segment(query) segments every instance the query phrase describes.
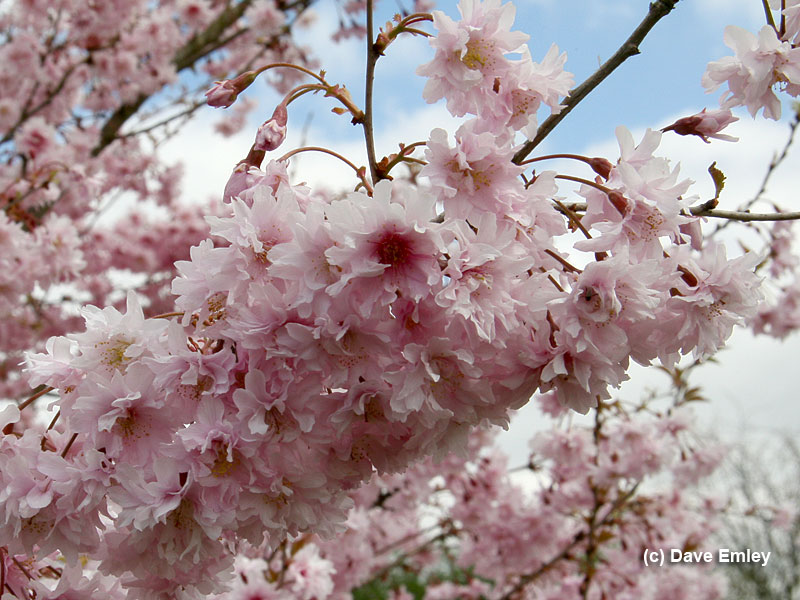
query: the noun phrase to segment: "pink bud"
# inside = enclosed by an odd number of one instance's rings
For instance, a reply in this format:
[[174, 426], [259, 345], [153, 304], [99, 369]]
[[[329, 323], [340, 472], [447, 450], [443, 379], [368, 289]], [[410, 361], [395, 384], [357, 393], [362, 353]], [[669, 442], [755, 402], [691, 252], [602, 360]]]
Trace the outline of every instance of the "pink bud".
[[225, 187], [223, 194], [223, 202], [230, 203], [232, 198], [239, 196], [245, 190], [253, 186], [254, 182], [254, 177], [249, 174], [249, 166], [241, 162], [233, 171]]
[[279, 147], [285, 139], [287, 130], [286, 125], [288, 121], [288, 112], [286, 106], [282, 102], [275, 110], [271, 118], [259, 127], [256, 137], [254, 148], [261, 151], [272, 151]]
[[608, 198], [611, 203], [618, 211], [622, 216], [626, 215], [628, 208], [628, 201], [620, 191], [616, 190], [610, 190], [607, 194]]
[[710, 143], [709, 138], [713, 138], [728, 141], [738, 141], [738, 138], [718, 133], [729, 124], [738, 120], [738, 118], [733, 116], [730, 110], [719, 109], [708, 112], [704, 109], [700, 113], [679, 119], [674, 123], [661, 130], [664, 131], [673, 131], [680, 135], [696, 135], [702, 139], [707, 143]]
[[238, 95], [256, 80], [258, 72], [254, 71], [248, 71], [231, 80], [218, 81], [212, 88], [205, 93], [207, 100], [207, 104], [213, 107], [230, 107], [235, 101]]
[[214, 86], [209, 90], [205, 94], [207, 98], [207, 105], [218, 108], [222, 107], [226, 108], [231, 106], [237, 98], [238, 93], [233, 83], [229, 80], [215, 82]]
[[609, 178], [611, 170], [613, 167], [612, 163], [606, 159], [601, 157], [596, 157], [589, 159], [588, 163], [595, 172], [602, 177], [607, 180]]

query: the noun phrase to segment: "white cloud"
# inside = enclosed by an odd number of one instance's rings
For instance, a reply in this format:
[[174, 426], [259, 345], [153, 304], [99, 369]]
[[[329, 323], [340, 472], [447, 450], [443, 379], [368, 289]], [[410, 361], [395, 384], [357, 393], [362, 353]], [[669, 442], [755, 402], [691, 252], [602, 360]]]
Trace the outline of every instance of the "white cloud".
[[222, 137], [213, 130], [214, 123], [224, 116], [219, 110], [212, 113], [210, 109], [204, 109], [201, 114], [182, 129], [180, 134], [160, 147], [160, 154], [167, 163], [182, 162], [184, 166], [184, 176], [182, 190], [182, 198], [189, 202], [203, 202], [210, 198], [221, 200], [224, 187], [233, 168], [246, 156], [255, 137], [255, 129], [244, 128], [245, 130], [229, 138]]

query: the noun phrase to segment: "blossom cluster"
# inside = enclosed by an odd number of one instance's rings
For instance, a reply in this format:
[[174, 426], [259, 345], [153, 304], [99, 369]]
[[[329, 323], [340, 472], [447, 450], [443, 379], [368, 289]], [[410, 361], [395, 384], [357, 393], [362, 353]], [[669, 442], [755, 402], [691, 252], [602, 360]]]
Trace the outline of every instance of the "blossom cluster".
[[[214, 0], [130, 0], [89, 3], [77, 0], [8, 3], [0, 17], [0, 221], [3, 270], [0, 285], [0, 398], [18, 398], [25, 393], [24, 382], [17, 376], [23, 350], [42, 349], [46, 338], [79, 328], [75, 305], [89, 302], [104, 306], [118, 301], [113, 273], [131, 273], [130, 281], [147, 281], [138, 290], [157, 305], [168, 295], [174, 260], [188, 257], [188, 248], [209, 234], [200, 211], [183, 208], [179, 203], [180, 165], [166, 164], [153, 147], [188, 121], [203, 103], [196, 101], [210, 81], [244, 69], [253, 60], [303, 62], [305, 54], [290, 39], [291, 26], [306, 5], [303, 1], [284, 9], [271, 0], [246, 0], [234, 6]], [[101, 221], [121, 196], [139, 213], [156, 210], [172, 227], [144, 224], [150, 219], [133, 218], [114, 232]], [[293, 71], [285, 70], [274, 75], [272, 82], [282, 89], [294, 81]], [[160, 245], [168, 233], [179, 250]], [[129, 242], [128, 252], [120, 252], [123, 239]], [[231, 134], [232, 119], [224, 128]]]
[[[466, 456], [451, 455], [437, 465], [428, 458], [399, 475], [375, 477], [352, 495], [355, 504], [348, 517], [346, 533], [330, 541], [309, 535], [284, 545], [279, 552], [265, 557], [263, 550], [251, 548], [237, 557], [236, 576], [226, 600], [242, 600], [255, 592], [264, 597], [345, 600], [362, 585], [379, 583], [392, 599], [411, 597], [391, 574], [410, 573], [425, 586], [425, 600], [500, 599], [514, 593], [556, 599], [616, 597], [653, 598], [682, 593], [704, 600], [724, 598], [725, 584], [719, 574], [703, 568], [648, 569], [640, 558], [645, 547], [704, 547], [718, 525], [722, 500], [697, 493], [694, 486], [714, 471], [722, 455], [722, 447], [699, 442], [691, 428], [691, 412], [683, 408], [648, 416], [643, 408], [616, 404], [602, 413], [593, 426], [565, 427], [563, 421], [532, 437], [528, 468], [509, 469], [508, 457], [494, 443], [494, 436], [486, 429], [470, 433]], [[540, 405], [560, 419], [564, 412], [551, 393], [538, 398]], [[659, 487], [649, 485], [656, 476], [662, 481]]]
[[[719, 447], [699, 444], [692, 436], [689, 413], [681, 408], [669, 416], [647, 417], [643, 411], [615, 406], [592, 427], [566, 427], [555, 425], [532, 438], [529, 468], [510, 472], [507, 456], [494, 445], [491, 432], [478, 430], [469, 435], [467, 456], [451, 455], [439, 465], [426, 459], [401, 475], [375, 477], [355, 494], [346, 534], [331, 541], [307, 536], [268, 560], [251, 548], [248, 559], [237, 557], [237, 579], [225, 600], [240, 600], [257, 590], [264, 598], [306, 598], [308, 579], [315, 579], [317, 598], [350, 599], [352, 589], [379, 581], [395, 600], [412, 597], [390, 575], [398, 572], [411, 573], [425, 585], [425, 600], [500, 599], [514, 593], [556, 599], [616, 597], [656, 598], [680, 592], [706, 600], [722, 598], [726, 587], [720, 576], [702, 568], [648, 569], [640, 559], [646, 547], [702, 547], [718, 523], [719, 500], [692, 492], [693, 485], [714, 471], [721, 455]], [[562, 413], [552, 394], [538, 398], [546, 410]], [[650, 479], [657, 476], [668, 483], [658, 491], [648, 488]], [[295, 574], [302, 567], [310, 576], [300, 581]], [[277, 574], [286, 571], [283, 584]]]
[[[702, 547], [717, 526], [721, 500], [699, 494], [693, 487], [717, 468], [722, 448], [699, 442], [691, 428], [691, 415], [685, 407], [651, 415], [652, 407], [629, 407], [617, 402], [597, 414], [595, 425], [566, 427], [563, 420], [532, 437], [530, 461], [524, 469], [509, 469], [508, 458], [494, 443], [494, 434], [485, 428], [469, 433], [464, 455], [449, 455], [441, 462], [425, 459], [400, 474], [373, 476], [368, 483], [348, 493], [350, 504], [344, 532], [330, 539], [309, 533], [289, 537], [275, 546], [240, 541], [228, 550], [233, 556], [229, 591], [204, 595], [215, 600], [248, 600], [255, 598], [278, 600], [348, 600], [361, 586], [379, 586], [382, 596], [398, 600], [411, 598], [402, 582], [424, 585], [426, 600], [500, 599], [514, 593], [535, 594], [543, 598], [622, 597], [654, 598], [681, 593], [702, 600], [722, 599], [725, 587], [720, 575], [700, 567], [649, 568], [640, 560], [644, 547]], [[21, 555], [5, 556], [6, 580], [14, 594], [28, 588], [49, 599], [68, 591], [89, 598], [124, 599], [135, 595], [125, 590], [125, 579], [105, 575], [98, 560], [84, 561], [82, 570], [68, 563], [65, 568], [56, 553], [20, 563]], [[544, 412], [561, 419], [565, 412], [552, 393], [537, 398]], [[38, 574], [32, 582], [26, 579], [22, 568]], [[173, 530], [183, 542], [183, 528]]]
[[[288, 161], [252, 159], [282, 142], [284, 131], [262, 131], [249, 158], [235, 170], [225, 191], [227, 214], [207, 218], [211, 234], [176, 265], [174, 313], [146, 319], [138, 296], [128, 293], [126, 309], [84, 307], [85, 332], [49, 339], [46, 352], [27, 357], [30, 384], [58, 390], [57, 425], [44, 432], [23, 427], [15, 406], [1, 413], [0, 464], [0, 544], [12, 556], [62, 556], [68, 567], [58, 585], [79, 587], [86, 597], [195, 598], [223, 591], [236, 567], [252, 580], [233, 560], [240, 543], [273, 551], [309, 532], [327, 538], [343, 531], [359, 487], [373, 476], [400, 473], [418, 460], [469, 454], [469, 433], [477, 427], [508, 424], [510, 411], [524, 405], [538, 389], [558, 405], [585, 413], [611, 397], [610, 389], [626, 379], [629, 363], [673, 365], [685, 354], [706, 358], [724, 344], [734, 325], [753, 317], [761, 297], [754, 253], [728, 259], [724, 246], [702, 239], [699, 218], [691, 215], [690, 184], [658, 150], [662, 132], [648, 130], [638, 143], [624, 127], [617, 130], [621, 156], [615, 161], [584, 157], [595, 179], [578, 178], [580, 202], [564, 202], [559, 172], [532, 172], [514, 160], [519, 131], [531, 132], [542, 105], [557, 113], [571, 81], [555, 48], [537, 65], [521, 45], [526, 37], [510, 30], [514, 10], [495, 1], [462, 1], [460, 22], [435, 12], [434, 59], [418, 71], [429, 78], [425, 99], [444, 98], [455, 116], [473, 115], [453, 133], [433, 129], [424, 150], [424, 165], [416, 181], [385, 178], [336, 199], [289, 181]], [[664, 463], [656, 451], [646, 454], [648, 439], [622, 425], [613, 435], [642, 450], [631, 455], [619, 450], [609, 465], [578, 452], [575, 459], [592, 465], [595, 485], [649, 473]], [[298, 547], [290, 582], [302, 582], [308, 572], [332, 574], [337, 561]], [[469, 479], [452, 478], [464, 504], [459, 520], [477, 521]], [[577, 531], [566, 523], [557, 535], [546, 529], [544, 509], [541, 534], [561, 543]], [[714, 114], [715, 125], [702, 125], [702, 136], [713, 137], [731, 115]], [[511, 578], [501, 561], [484, 563], [488, 577]], [[86, 555], [92, 560], [92, 578], [70, 575]], [[298, 583], [297, 594], [308, 598], [332, 593], [329, 583], [310, 593]], [[464, 555], [474, 562], [480, 550], [465, 539]], [[285, 105], [273, 115], [279, 129], [287, 125]], [[491, 479], [499, 470], [489, 458], [482, 476]], [[552, 500], [574, 502], [567, 485]], [[539, 450], [560, 464], [565, 456], [543, 447]], [[500, 538], [487, 529], [473, 539]], [[475, 581], [473, 596], [485, 589]]]
[[763, 25], [757, 35], [733, 25], [726, 27], [724, 38], [726, 44], [736, 54], [710, 63], [703, 77], [703, 84], [710, 93], [726, 83], [728, 87], [720, 101], [723, 108], [745, 106], [753, 116], [761, 110], [766, 118], [778, 119], [781, 114], [781, 103], [775, 92], [776, 87], [794, 97], [800, 96], [800, 49], [797, 45], [800, 40], [800, 3], [796, 0], [771, 0], [772, 7], [778, 9], [781, 27], [771, 24]]
[[[796, 98], [800, 92], [800, 2], [796, 0], [772, 0], [767, 4], [770, 22], [755, 33], [730, 25], [725, 32], [725, 42], [734, 52], [734, 56], [729, 56], [709, 64], [703, 78], [703, 84], [710, 93], [726, 83], [727, 87], [719, 101], [723, 109], [744, 105], [754, 117], [761, 110], [766, 117], [778, 120], [781, 115], [781, 102], [777, 92], [782, 92]], [[798, 253], [793, 244], [793, 222], [779, 221], [769, 226], [760, 228], [765, 237], [770, 279], [776, 289], [759, 308], [757, 316], [751, 322], [755, 332], [783, 338], [800, 328], [800, 284], [797, 279]], [[753, 202], [763, 199], [770, 176], [784, 158], [792, 142], [793, 133], [781, 156], [773, 159], [761, 190]], [[771, 206], [782, 213], [779, 203], [773, 200]]]
[[[501, 0], [489, 0], [485, 2], [463, 1], [458, 6], [463, 18], [456, 22], [441, 11], [432, 11], [433, 23], [438, 32], [430, 44], [436, 51], [434, 59], [417, 70], [418, 74], [428, 78], [423, 95], [427, 102], [434, 102], [445, 97], [448, 109], [454, 116], [475, 115], [481, 118], [476, 122], [482, 131], [501, 131], [509, 127], [533, 135], [537, 126], [536, 112], [542, 103], [557, 111], [560, 107], [560, 99], [566, 95], [574, 81], [572, 75], [563, 69], [566, 59], [566, 53], [559, 53], [557, 46], [553, 44], [541, 63], [535, 63], [525, 42], [529, 36], [519, 31], [511, 31], [516, 8], [510, 2], [501, 6]], [[521, 53], [522, 58], [517, 60], [509, 59], [507, 54]]]

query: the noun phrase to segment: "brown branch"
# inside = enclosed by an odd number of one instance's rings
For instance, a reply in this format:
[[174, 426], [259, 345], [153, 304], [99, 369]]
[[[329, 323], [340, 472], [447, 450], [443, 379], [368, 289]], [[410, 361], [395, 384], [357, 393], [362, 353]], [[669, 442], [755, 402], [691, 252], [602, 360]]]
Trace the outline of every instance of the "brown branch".
[[730, 211], [713, 209], [709, 210], [702, 206], [690, 208], [691, 215], [705, 217], [712, 217], [726, 219], [730, 221], [749, 222], [777, 221], [800, 220], [800, 212], [751, 213], [747, 211]]
[[565, 259], [559, 255], [555, 252], [549, 249], [545, 249], [545, 253], [549, 255], [553, 258], [557, 260], [564, 268], [571, 272], [581, 273], [581, 270], [574, 266]]
[[556, 205], [558, 210], [567, 217], [574, 226], [576, 228], [582, 232], [587, 239], [593, 239], [587, 228], [585, 227], [576, 213], [569, 208], [557, 199], [554, 198], [553, 201]]
[[679, 0], [656, 0], [651, 2], [648, 14], [630, 36], [605, 63], [582, 83], [567, 95], [560, 112], [551, 115], [541, 124], [533, 140], [528, 141], [513, 157], [513, 163], [518, 164], [526, 158], [579, 102], [584, 98], [627, 59], [640, 53], [639, 45], [657, 22], [673, 10]]
[[428, 540], [417, 547], [406, 553], [403, 553], [394, 560], [381, 569], [374, 575], [373, 579], [377, 580], [383, 577], [394, 568], [401, 565], [407, 558], [420, 553], [436, 542], [447, 539], [448, 536], [458, 533], [451, 527], [443, 531], [434, 537]]
[[[252, 4], [253, 0], [243, 0], [240, 3], [228, 6], [204, 31], [195, 35], [178, 50], [172, 60], [172, 64], [178, 72], [192, 66], [199, 60], [219, 48], [220, 37], [225, 30], [239, 19], [248, 7]], [[101, 129], [99, 141], [90, 153], [94, 158], [116, 139], [119, 131], [128, 119], [136, 113], [150, 96], [149, 94], [139, 94], [136, 99], [119, 107], [108, 118]]]
[[[729, 221], [750, 222], [768, 222], [794, 220], [800, 220], [800, 211], [790, 212], [752, 213], [746, 210], [734, 211], [711, 209], [705, 203], [690, 208], [689, 211], [693, 216], [725, 219]], [[587, 210], [587, 203], [571, 203], [567, 205], [570, 210], [579, 212]]]
[[148, 318], [152, 319], [166, 319], [174, 317], [182, 317], [186, 313], [182, 312], [176, 312], [164, 313], [156, 315]]
[[253, 0], [243, 0], [237, 4], [229, 5], [204, 31], [193, 36], [174, 56], [172, 62], [178, 72], [191, 66], [200, 59], [217, 49], [217, 43], [226, 29], [240, 18], [253, 2]]
[[[82, 60], [71, 65], [66, 69], [59, 81], [53, 89], [47, 92], [46, 97], [37, 105], [29, 109], [26, 105], [17, 121], [0, 140], [0, 144], [4, 143], [12, 139], [14, 135], [21, 125], [31, 117], [51, 104], [57, 95], [61, 92], [70, 76], [80, 64], [86, 62], [86, 60]], [[31, 101], [37, 89], [38, 81], [31, 94]]]
[[580, 531], [575, 535], [573, 539], [560, 553], [543, 564], [535, 571], [522, 576], [517, 584], [507, 593], [500, 600], [511, 600], [512, 597], [519, 592], [529, 583], [533, 581], [546, 572], [557, 563], [562, 560], [569, 557], [572, 550], [583, 541], [586, 536], [586, 531]]
[[374, 41], [373, 12], [373, 0], [367, 0], [366, 11], [367, 39], [367, 54], [365, 88], [365, 104], [362, 122], [364, 131], [369, 168], [373, 186], [381, 177], [378, 167], [374, 143], [373, 118], [373, 94], [375, 70], [376, 64], [380, 54]]
[[96, 157], [109, 145], [117, 138], [117, 133], [128, 119], [135, 114], [150, 96], [143, 94], [139, 94], [133, 102], [127, 103], [121, 106], [107, 119], [100, 132], [100, 138], [98, 142], [91, 152], [91, 157]]
[[29, 581], [33, 581], [33, 577], [25, 567], [25, 566], [20, 563], [15, 556], [9, 554], [9, 557], [15, 565], [26, 577]]
[[46, 394], [56, 389], [53, 387], [41, 385], [35, 393], [20, 404], [18, 407], [20, 411], [23, 410], [37, 399]]
[[61, 453], [61, 458], [65, 458], [74, 443], [77, 438], [78, 434], [77, 433], [73, 433], [67, 443], [65, 447]]
[[133, 137], [150, 132], [158, 128], [166, 125], [173, 121], [182, 117], [189, 117], [198, 109], [206, 104], [205, 100], [195, 102], [185, 109], [179, 112], [169, 116], [153, 124], [137, 130], [118, 136], [122, 138]]
[[762, 4], [764, 9], [767, 22], [768, 25], [772, 27], [779, 36], [780, 38], [781, 33], [775, 23], [770, 6], [769, 5], [768, 0], [762, 0]]
[[[4, 594], [3, 589], [6, 588], [6, 580], [5, 553], [5, 547], [0, 547], [0, 595]], [[9, 591], [13, 594], [13, 592], [9, 587]]]
[[365, 187], [370, 197], [373, 192], [373, 188], [369, 181], [367, 180], [364, 167], [359, 168], [349, 160], [340, 154], [332, 150], [322, 147], [311, 146], [293, 149], [276, 160], [282, 162], [287, 160], [293, 156], [299, 153], [311, 151], [324, 153], [339, 159], [353, 169]]

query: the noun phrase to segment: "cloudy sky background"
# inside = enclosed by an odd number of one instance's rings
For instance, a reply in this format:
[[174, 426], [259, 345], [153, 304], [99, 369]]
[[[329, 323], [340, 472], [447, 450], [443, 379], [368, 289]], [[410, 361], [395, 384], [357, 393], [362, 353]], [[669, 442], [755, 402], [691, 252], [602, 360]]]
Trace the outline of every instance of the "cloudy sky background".
[[[707, 95], [699, 83], [707, 62], [732, 53], [723, 43], [723, 27], [733, 23], [755, 32], [765, 23], [761, 0], [683, 0], [647, 37], [641, 47], [642, 54], [627, 61], [607, 81], [573, 111], [535, 153], [568, 152], [604, 156], [613, 161], [619, 156], [613, 130], [620, 124], [630, 128], [638, 142], [648, 126], [654, 130], [707, 107], [716, 108], [720, 92]], [[691, 380], [702, 388], [711, 403], [695, 408], [701, 426], [732, 442], [746, 434], [769, 437], [779, 433], [797, 434], [800, 423], [796, 377], [800, 347], [799, 335], [782, 342], [737, 331], [726, 349], [718, 355], [720, 363], [702, 366]], [[579, 84], [619, 47], [648, 11], [648, 0], [523, 0], [518, 3], [515, 29], [526, 31], [534, 60], [540, 60], [553, 42], [568, 54], [567, 66]], [[706, 199], [714, 192], [706, 168], [714, 160], [728, 177], [721, 208], [732, 209], [756, 194], [771, 157], [786, 142], [791, 106], [785, 101], [782, 121], [753, 120], [745, 111], [736, 111], [741, 119], [726, 132], [740, 137], [740, 142], [705, 144], [700, 139], [665, 135], [659, 154], [681, 163], [681, 173], [697, 182], [693, 192]], [[408, 37], [393, 44], [378, 65], [376, 80], [376, 146], [379, 157], [397, 150], [397, 143], [425, 140], [434, 126], [454, 131], [459, 122], [448, 115], [442, 102], [429, 106], [420, 98], [424, 82], [414, 69], [433, 55], [425, 39]], [[225, 113], [207, 108], [182, 134], [163, 148], [165, 159], [183, 159], [187, 166], [184, 193], [188, 201], [220, 196], [232, 167], [247, 153], [259, 123], [270, 116], [280, 97], [265, 86], [258, 84], [246, 94], [259, 99], [259, 110], [243, 134], [209, 143], [211, 128]], [[358, 164], [366, 164], [361, 129], [330, 112], [331, 100], [310, 96], [290, 107], [288, 140], [275, 156], [301, 143], [333, 148]], [[320, 0], [314, 7], [315, 23], [298, 36], [319, 59], [329, 81], [345, 83], [358, 104], [363, 97], [364, 49], [361, 41], [330, 42], [330, 32], [339, 19], [331, 0]], [[353, 189], [353, 173], [332, 158], [306, 153], [293, 163], [294, 180], [335, 189]], [[800, 210], [796, 177], [800, 163], [800, 151], [793, 151], [771, 181], [766, 197], [789, 210]], [[532, 406], [521, 411], [502, 443], [523, 461], [527, 439], [541, 422]], [[633, 400], [647, 388], [667, 386], [667, 377], [653, 369], [635, 369], [618, 395]], [[381, 0], [375, 24], [386, 22], [401, 7], [393, 0]], [[436, 7], [455, 18], [458, 14], [455, 1], [439, 1]], [[728, 227], [731, 234], [743, 231], [738, 227]]]

